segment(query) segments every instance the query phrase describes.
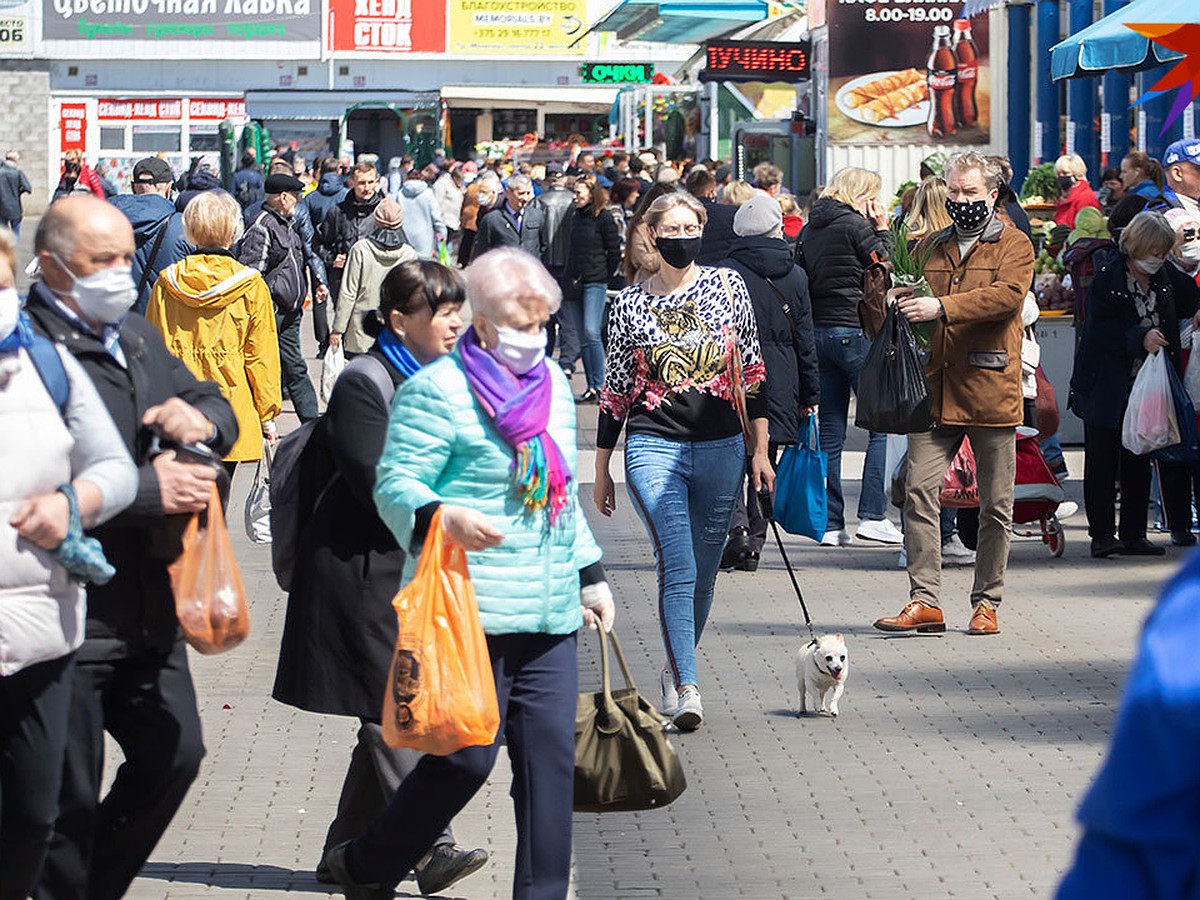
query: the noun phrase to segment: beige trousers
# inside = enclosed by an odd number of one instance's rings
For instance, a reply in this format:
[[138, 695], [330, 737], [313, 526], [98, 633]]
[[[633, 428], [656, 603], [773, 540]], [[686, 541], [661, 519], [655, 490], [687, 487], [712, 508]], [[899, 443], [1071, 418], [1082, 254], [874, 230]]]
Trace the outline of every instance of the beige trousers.
[[929, 432], [909, 435], [904, 528], [911, 598], [933, 607], [941, 607], [940, 489], [947, 469], [956, 454], [964, 435], [969, 437], [976, 460], [980, 508], [974, 583], [971, 594], [972, 607], [983, 601], [995, 607], [1000, 603], [1010, 543], [1016, 461], [1015, 450], [1015, 431], [1014, 427], [940, 426]]

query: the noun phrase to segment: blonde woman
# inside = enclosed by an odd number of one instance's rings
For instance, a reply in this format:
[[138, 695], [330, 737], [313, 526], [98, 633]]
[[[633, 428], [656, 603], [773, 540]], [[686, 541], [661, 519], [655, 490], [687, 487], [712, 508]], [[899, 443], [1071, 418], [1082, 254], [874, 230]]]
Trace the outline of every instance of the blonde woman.
[[239, 461], [257, 461], [262, 455], [262, 437], [274, 438], [274, 419], [281, 411], [280, 360], [274, 312], [270, 291], [257, 270], [239, 263], [229, 250], [242, 234], [243, 223], [240, 205], [226, 192], [200, 192], [190, 201], [183, 213], [184, 237], [196, 250], [181, 261], [163, 270], [152, 290], [145, 317], [163, 334], [167, 347], [199, 379], [215, 382], [234, 409], [239, 425], [239, 438], [225, 458], [230, 475]]
[[[845, 526], [844, 499], [840, 475], [842, 450], [846, 436], [850, 395], [857, 392], [858, 377], [870, 346], [857, 317], [864, 269], [876, 257], [886, 258], [891, 252], [887, 213], [879, 198], [882, 184], [878, 173], [850, 166], [837, 172], [812, 206], [806, 226], [801, 233], [796, 259], [808, 275], [820, 377], [820, 442], [828, 457], [828, 529], [821, 542], [823, 546], [848, 546], [854, 539]], [[887, 520], [884, 487], [886, 436], [872, 433], [869, 441], [858, 507], [857, 538], [899, 545], [903, 535]]]
[[948, 227], [953, 224], [946, 210], [947, 187], [944, 180], [936, 176], [930, 176], [923, 180], [916, 192], [911, 209], [907, 218], [909, 239], [915, 241]]
[[757, 189], [745, 181], [732, 180], [722, 189], [720, 202], [734, 206], [740, 206], [756, 194]]
[[1076, 216], [1081, 209], [1089, 207], [1100, 209], [1098, 196], [1087, 181], [1087, 167], [1085, 161], [1077, 154], [1067, 154], [1059, 157], [1055, 164], [1055, 173], [1060, 193], [1054, 218], [1055, 223], [1073, 228]]

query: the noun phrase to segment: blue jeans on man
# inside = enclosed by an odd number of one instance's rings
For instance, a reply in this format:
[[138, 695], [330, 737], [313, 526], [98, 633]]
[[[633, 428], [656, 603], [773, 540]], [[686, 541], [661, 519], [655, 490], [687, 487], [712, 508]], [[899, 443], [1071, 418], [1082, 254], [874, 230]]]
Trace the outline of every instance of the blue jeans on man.
[[[814, 329], [819, 371], [821, 398], [819, 425], [821, 448], [828, 456], [827, 496], [828, 504], [828, 531], [838, 531], [845, 528], [845, 505], [841, 477], [841, 458], [848, 426], [849, 401], [852, 393], [857, 394], [858, 378], [871, 344], [860, 329], [845, 327], [819, 327]], [[886, 502], [884, 490], [886, 446], [886, 435], [872, 432], [869, 436], [858, 507], [859, 521], [880, 520], [886, 518]]]
[[599, 391], [604, 384], [604, 350], [601, 339], [601, 334], [607, 297], [607, 285], [601, 282], [581, 284], [579, 298], [564, 302], [561, 311], [570, 318], [570, 330], [581, 347], [576, 355], [582, 358], [588, 389]]

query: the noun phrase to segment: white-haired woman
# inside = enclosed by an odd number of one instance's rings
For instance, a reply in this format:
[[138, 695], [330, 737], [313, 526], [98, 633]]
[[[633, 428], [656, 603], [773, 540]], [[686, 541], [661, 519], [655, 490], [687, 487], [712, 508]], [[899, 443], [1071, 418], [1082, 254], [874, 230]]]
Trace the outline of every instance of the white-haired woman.
[[[601, 513], [609, 517], [615, 508], [615, 489], [609, 469], [611, 455], [624, 426], [628, 490], [653, 542], [659, 580], [659, 607], [667, 664], [662, 673], [663, 711], [683, 730], [695, 730], [703, 718], [695, 651], [711, 608], [716, 577], [735, 500], [742, 483], [747, 451], [751, 453], [754, 488], [773, 485], [773, 472], [768, 456], [766, 377], [751, 299], [742, 277], [733, 271], [696, 265], [707, 211], [690, 193], [674, 192], [659, 197], [648, 207], [644, 219], [663, 264], [647, 281], [626, 287], [612, 304], [597, 445], [594, 499]], [[742, 432], [746, 415], [752, 432], [748, 449]]]
[[196, 250], [161, 273], [152, 289], [145, 316], [163, 335], [167, 347], [197, 378], [214, 382], [233, 407], [239, 423], [239, 438], [224, 460], [231, 475], [239, 461], [257, 461], [262, 453], [262, 437], [275, 438], [274, 420], [281, 412], [280, 362], [274, 308], [269, 290], [259, 271], [238, 262], [229, 250], [242, 234], [243, 223], [240, 205], [226, 192], [206, 191], [197, 194], [183, 211], [184, 237]]
[[614, 606], [600, 562], [601, 554], [577, 502], [575, 402], [563, 372], [544, 360], [547, 322], [562, 300], [559, 287], [540, 262], [522, 251], [504, 247], [480, 256], [467, 270], [467, 298], [475, 317], [454, 352], [420, 369], [397, 390], [374, 490], [378, 512], [409, 556], [404, 574], [411, 579], [433, 514], [440, 508], [446, 536], [466, 549], [478, 605], [494, 668], [501, 721], [495, 742], [442, 757], [425, 756], [398, 789], [387, 808], [358, 839], [332, 847], [326, 857], [331, 872], [351, 896], [370, 896], [370, 885], [381, 886], [387, 896], [484, 783], [504, 740], [513, 763], [517, 832], [514, 898], [565, 898], [569, 883], [577, 681], [576, 632], [583, 623], [611, 628]]
[[1080, 210], [1089, 207], [1101, 210], [1098, 196], [1087, 181], [1087, 169], [1085, 161], [1078, 154], [1068, 154], [1059, 157], [1055, 164], [1055, 173], [1060, 193], [1057, 201], [1054, 222], [1059, 225], [1065, 224], [1070, 228], [1074, 227], [1076, 217]]

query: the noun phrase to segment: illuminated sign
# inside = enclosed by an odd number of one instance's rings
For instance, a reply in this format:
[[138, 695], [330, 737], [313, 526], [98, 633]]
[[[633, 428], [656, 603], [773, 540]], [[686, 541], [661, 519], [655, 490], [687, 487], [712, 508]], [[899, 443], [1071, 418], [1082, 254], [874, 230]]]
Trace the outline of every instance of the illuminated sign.
[[580, 73], [584, 83], [596, 83], [600, 84], [619, 83], [647, 83], [651, 81], [654, 75], [655, 67], [653, 63], [585, 63], [580, 68]]
[[811, 46], [810, 42], [788, 43], [721, 40], [705, 43], [706, 65], [699, 75], [701, 81], [753, 81], [794, 83], [809, 80], [811, 76]]

